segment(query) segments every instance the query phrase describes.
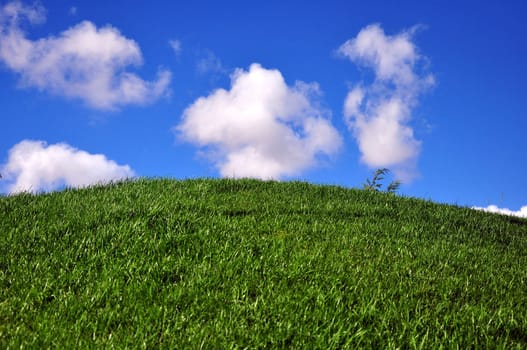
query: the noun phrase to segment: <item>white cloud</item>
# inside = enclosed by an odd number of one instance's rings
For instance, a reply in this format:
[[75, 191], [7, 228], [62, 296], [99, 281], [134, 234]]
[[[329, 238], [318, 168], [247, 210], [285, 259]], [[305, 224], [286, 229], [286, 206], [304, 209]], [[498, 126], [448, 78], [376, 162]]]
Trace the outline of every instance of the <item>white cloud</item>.
[[500, 208], [495, 205], [490, 205], [487, 207], [472, 207], [472, 209], [480, 210], [488, 212], [502, 214], [512, 216], [522, 217], [523, 218], [527, 218], [527, 206], [522, 206], [520, 210], [516, 211], [513, 211], [507, 208]]
[[135, 74], [125, 71], [126, 66], [138, 66], [142, 64], [142, 55], [136, 42], [123, 36], [117, 29], [110, 26], [99, 28], [89, 21], [84, 21], [56, 36], [51, 36], [34, 41], [27, 39], [19, 21], [25, 19], [32, 23], [42, 22], [45, 18], [44, 11], [41, 7], [29, 7], [17, 2], [11, 2], [0, 9], [0, 59], [6, 66], [20, 75], [20, 85], [24, 87], [33, 87], [59, 95], [82, 100], [92, 108], [107, 110], [130, 104], [148, 104], [166, 94], [171, 77], [170, 71], [160, 70], [155, 81], [145, 81]]
[[426, 60], [418, 53], [411, 37], [415, 29], [404, 31], [394, 36], [387, 36], [379, 25], [373, 24], [362, 29], [356, 37], [347, 41], [338, 49], [339, 53], [357, 64], [373, 69], [375, 76], [373, 83], [369, 86], [362, 84], [353, 87], [347, 96], [344, 105], [344, 118], [357, 141], [362, 155], [361, 160], [370, 167], [380, 168], [388, 167], [392, 169], [397, 177], [404, 181], [411, 181], [416, 175], [416, 161], [420, 151], [421, 142], [415, 139], [413, 130], [409, 124], [412, 118], [412, 110], [416, 105], [419, 94], [435, 83], [431, 74], [421, 74], [417, 71], [418, 65]]
[[169, 44], [170, 46], [173, 50], [176, 56], [176, 57], [180, 56], [183, 50], [182, 44], [180, 40], [174, 39], [173, 40], [169, 40]]
[[413, 85], [418, 78], [414, 72], [413, 68], [417, 60], [420, 58], [416, 51], [415, 45], [411, 42], [413, 30], [408, 31], [404, 31], [395, 36], [387, 36], [379, 24], [374, 24], [366, 27], [360, 31], [356, 38], [346, 41], [339, 49], [340, 53], [357, 63], [373, 69], [378, 79], [388, 81], [392, 81], [399, 85]]
[[9, 193], [15, 193], [29, 191], [33, 192], [54, 190], [64, 185], [71, 187], [82, 187], [94, 184], [133, 177], [135, 172], [127, 165], [122, 166], [100, 154], [91, 154], [62, 143], [60, 144], [48, 145], [42, 141], [24, 140], [10, 149], [7, 163], [2, 166], [1, 171], [5, 181], [10, 182]]
[[181, 122], [175, 129], [181, 138], [204, 148], [219, 169], [222, 176], [231, 177], [252, 177], [264, 179], [277, 179], [282, 177], [295, 175], [316, 164], [318, 155], [333, 155], [338, 151], [342, 143], [340, 135], [324, 115], [328, 114], [317, 105], [316, 98], [319, 93], [318, 85], [299, 82], [293, 87], [287, 86], [279, 70], [269, 70], [253, 63], [247, 71], [238, 68], [231, 77], [231, 90], [218, 89], [206, 97], [202, 97], [197, 100], [184, 111]]

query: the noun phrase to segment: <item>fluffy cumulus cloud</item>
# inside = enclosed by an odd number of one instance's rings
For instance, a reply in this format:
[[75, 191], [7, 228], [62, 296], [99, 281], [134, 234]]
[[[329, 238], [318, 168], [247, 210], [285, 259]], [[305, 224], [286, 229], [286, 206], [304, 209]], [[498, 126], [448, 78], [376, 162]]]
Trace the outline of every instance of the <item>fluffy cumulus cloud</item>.
[[522, 206], [520, 210], [516, 211], [513, 211], [509, 209], [505, 208], [500, 208], [495, 205], [490, 205], [487, 207], [473, 207], [473, 209], [485, 211], [493, 213], [504, 214], [504, 215], [515, 216], [525, 218], [527, 218], [527, 206]]
[[432, 75], [419, 72], [426, 60], [421, 56], [412, 40], [414, 29], [402, 32], [394, 36], [386, 35], [378, 23], [363, 28], [356, 37], [347, 41], [338, 49], [338, 53], [356, 64], [374, 70], [374, 80], [370, 85], [358, 84], [349, 91], [344, 104], [344, 116], [347, 124], [357, 141], [363, 162], [373, 168], [387, 167], [392, 169], [397, 177], [405, 181], [411, 181], [416, 174], [416, 160], [420, 151], [421, 142], [415, 138], [413, 129], [410, 125], [413, 110], [421, 93], [435, 83]]
[[26, 191], [34, 192], [54, 190], [62, 186], [75, 187], [82, 187], [94, 184], [133, 177], [134, 173], [130, 167], [126, 165], [122, 166], [100, 154], [92, 154], [74, 148], [66, 144], [60, 144], [48, 145], [42, 141], [24, 140], [10, 149], [7, 163], [0, 168], [4, 180], [10, 183], [9, 192], [14, 193]]
[[136, 42], [125, 37], [115, 28], [110, 26], [99, 28], [89, 21], [84, 21], [64, 31], [58, 35], [35, 40], [28, 39], [22, 27], [25, 21], [31, 24], [42, 23], [45, 19], [45, 10], [38, 6], [27, 6], [17, 1], [6, 4], [0, 11], [0, 61], [11, 70], [19, 74], [21, 87], [33, 87], [59, 95], [82, 100], [89, 106], [96, 109], [111, 110], [124, 105], [133, 104], [143, 105], [151, 102], [166, 94], [172, 74], [166, 70], [159, 70], [157, 79], [153, 81], [145, 81], [135, 74], [124, 70], [129, 66], [138, 66], [142, 64], [142, 54]]
[[252, 64], [248, 71], [237, 69], [231, 77], [231, 90], [218, 89], [206, 97], [199, 98], [184, 111], [181, 123], [174, 128], [181, 138], [204, 148], [219, 169], [222, 176], [229, 177], [252, 177], [264, 179], [277, 179], [298, 174], [307, 168], [316, 165], [318, 156], [330, 156], [338, 151], [342, 143], [340, 135], [327, 118], [327, 112], [317, 105], [317, 96], [320, 92], [317, 85], [298, 82], [292, 88], [286, 84], [283, 77], [279, 71], [266, 69], [257, 64]]

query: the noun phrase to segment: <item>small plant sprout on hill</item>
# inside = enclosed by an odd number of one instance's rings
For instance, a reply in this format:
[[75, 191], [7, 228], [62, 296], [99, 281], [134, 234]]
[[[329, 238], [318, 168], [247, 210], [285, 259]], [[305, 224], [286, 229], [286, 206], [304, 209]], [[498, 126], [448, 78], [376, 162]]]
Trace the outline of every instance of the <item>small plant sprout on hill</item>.
[[[378, 192], [382, 191], [382, 187], [383, 185], [382, 180], [384, 180], [385, 176], [389, 174], [390, 170], [386, 168], [380, 168], [376, 170], [371, 179], [367, 178], [365, 183], [363, 185], [363, 190], [378, 191]], [[402, 183], [398, 180], [394, 180], [387, 185], [384, 191], [390, 193], [395, 193], [399, 188]]]

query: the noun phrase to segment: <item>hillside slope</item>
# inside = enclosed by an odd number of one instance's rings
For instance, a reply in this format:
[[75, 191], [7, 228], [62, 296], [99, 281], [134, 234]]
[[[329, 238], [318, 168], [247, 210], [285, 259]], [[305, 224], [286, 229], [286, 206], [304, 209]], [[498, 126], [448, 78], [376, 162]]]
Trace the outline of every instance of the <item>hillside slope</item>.
[[76, 348], [94, 347], [195, 348], [436, 348], [440, 346], [526, 348], [527, 340], [527, 220], [386, 194], [329, 186], [317, 186], [299, 182], [264, 182], [253, 180], [145, 180], [141, 180], [35, 196], [26, 194], [0, 198], [0, 348], [41, 347]]

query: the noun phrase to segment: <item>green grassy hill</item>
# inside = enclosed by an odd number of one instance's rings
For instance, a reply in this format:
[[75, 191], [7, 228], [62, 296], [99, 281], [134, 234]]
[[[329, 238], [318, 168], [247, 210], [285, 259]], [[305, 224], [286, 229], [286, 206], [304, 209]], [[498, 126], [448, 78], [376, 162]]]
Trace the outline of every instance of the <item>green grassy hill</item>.
[[35, 196], [26, 194], [0, 198], [0, 348], [91, 348], [95, 347], [138, 348], [316, 348], [325, 349], [358, 348], [525, 348], [527, 344], [527, 220], [382, 193], [294, 182], [285, 183], [250, 180], [142, 180]]

